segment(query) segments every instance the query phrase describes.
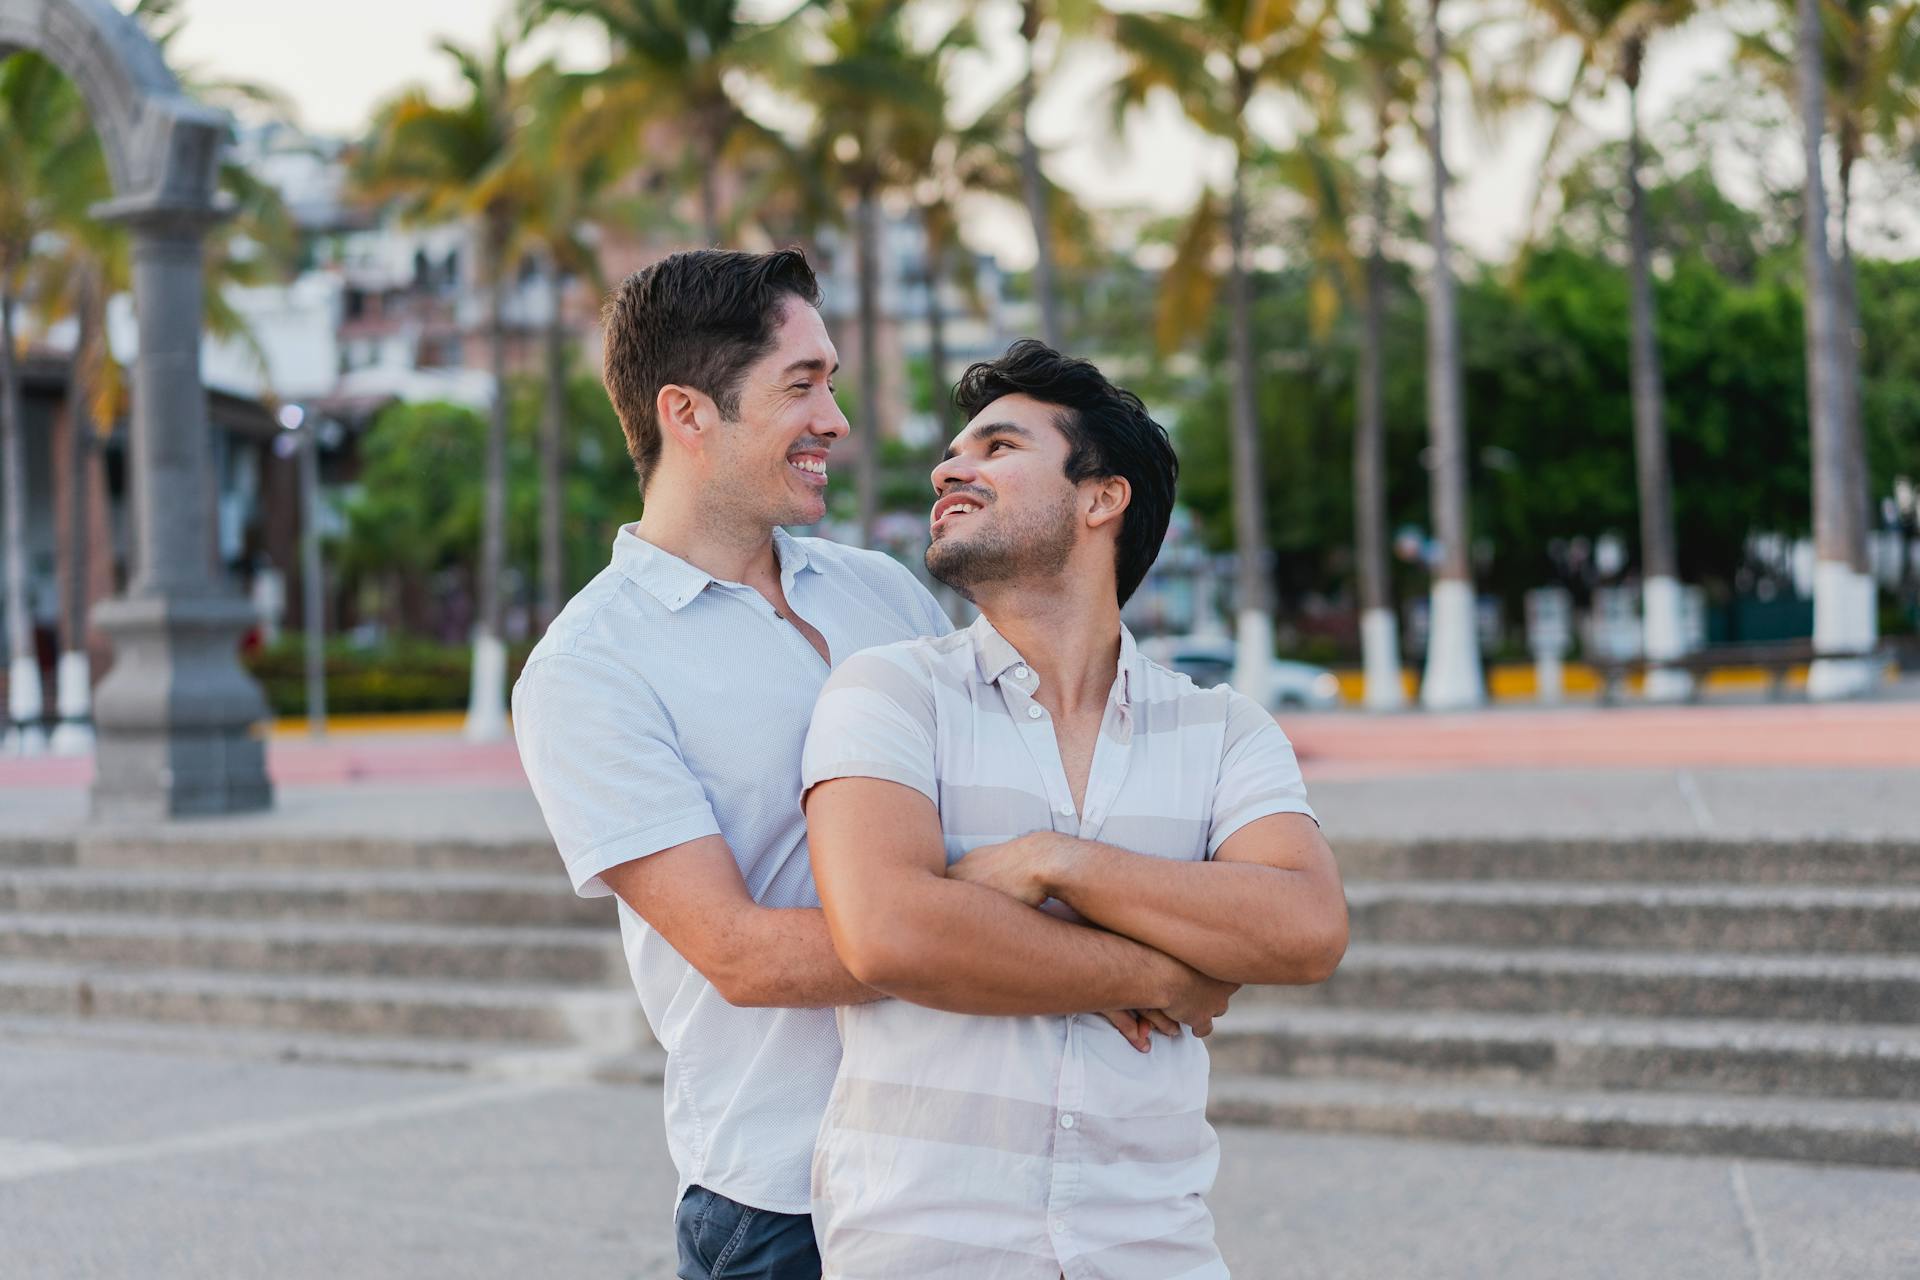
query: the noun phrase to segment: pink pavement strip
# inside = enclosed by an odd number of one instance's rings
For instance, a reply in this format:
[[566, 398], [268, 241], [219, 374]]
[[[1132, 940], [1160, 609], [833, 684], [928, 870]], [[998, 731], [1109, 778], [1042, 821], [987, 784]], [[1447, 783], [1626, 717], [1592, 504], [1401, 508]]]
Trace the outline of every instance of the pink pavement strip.
[[[379, 734], [330, 737], [324, 740], [277, 737], [267, 743], [269, 775], [281, 785], [339, 784], [366, 781], [426, 781], [525, 786], [514, 742], [470, 743], [456, 736]], [[0, 788], [79, 788], [90, 784], [94, 772], [91, 757], [0, 758]]]
[[[1841, 705], [1502, 709], [1463, 713], [1370, 715], [1356, 712], [1282, 714], [1280, 721], [1295, 743], [1307, 778], [1329, 780], [1511, 768], [1592, 770], [1664, 768], [1920, 768], [1920, 702]], [[269, 740], [269, 771], [277, 783], [292, 785], [407, 781], [525, 786], [513, 742], [470, 743], [447, 733], [342, 734], [319, 741], [288, 735]], [[86, 757], [0, 758], [0, 788], [80, 788], [91, 782], [92, 762]]]

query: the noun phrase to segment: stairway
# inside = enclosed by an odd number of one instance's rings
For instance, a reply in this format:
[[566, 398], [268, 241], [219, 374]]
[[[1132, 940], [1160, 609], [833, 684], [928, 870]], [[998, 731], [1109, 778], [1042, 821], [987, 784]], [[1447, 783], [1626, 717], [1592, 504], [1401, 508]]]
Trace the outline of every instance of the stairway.
[[[1320, 988], [1243, 990], [1211, 1039], [1215, 1119], [1304, 1130], [1630, 1149], [1920, 1168], [1920, 844], [1478, 840], [1340, 845], [1355, 940], [1339, 973]], [[324, 1062], [657, 1081], [660, 1067], [627, 976], [610, 902], [573, 896], [550, 846], [537, 842], [7, 840], [0, 837], [0, 1039], [49, 1038]]]
[[1688, 841], [1478, 841], [1341, 845], [1354, 940], [1339, 973], [1320, 988], [1244, 990], [1211, 1039], [1215, 1119], [1307, 1130], [1616, 1148], [1920, 1168], [1920, 845], [1834, 841], [1767, 844]]
[[133, 1047], [184, 1048], [280, 1059], [509, 1073], [546, 1070], [617, 1079], [657, 1079], [658, 1064], [629, 979], [611, 901], [577, 899], [549, 845], [386, 841], [202, 842], [83, 839], [0, 842], [0, 1037], [73, 1039]]

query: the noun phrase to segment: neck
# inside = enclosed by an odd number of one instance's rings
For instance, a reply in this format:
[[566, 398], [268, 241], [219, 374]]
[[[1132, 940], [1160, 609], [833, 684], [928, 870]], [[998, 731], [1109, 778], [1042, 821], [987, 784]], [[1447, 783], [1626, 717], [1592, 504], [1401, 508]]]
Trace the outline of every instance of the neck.
[[752, 585], [778, 581], [778, 565], [772, 542], [772, 525], [727, 518], [725, 503], [706, 503], [696, 486], [657, 474], [649, 488], [643, 512], [634, 530], [645, 541], [720, 580]]
[[1010, 582], [977, 592], [975, 604], [1041, 679], [1035, 697], [1058, 714], [1069, 714], [1092, 707], [1104, 707], [1116, 676], [1120, 647], [1120, 615], [1110, 573], [1077, 573], [1071, 567], [1066, 574], [1038, 582]]

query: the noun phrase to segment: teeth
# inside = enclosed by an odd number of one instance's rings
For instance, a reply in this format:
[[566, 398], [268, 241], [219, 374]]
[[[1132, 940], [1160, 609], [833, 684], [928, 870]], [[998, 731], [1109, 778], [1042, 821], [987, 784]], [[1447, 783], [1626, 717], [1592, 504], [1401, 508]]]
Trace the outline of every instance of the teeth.
[[950, 507], [943, 513], [943, 517], [958, 514], [973, 513], [979, 509], [977, 505], [969, 503], [956, 503]]
[[825, 463], [819, 460], [810, 458], [796, 458], [789, 461], [797, 468], [811, 473], [825, 475], [827, 470]]

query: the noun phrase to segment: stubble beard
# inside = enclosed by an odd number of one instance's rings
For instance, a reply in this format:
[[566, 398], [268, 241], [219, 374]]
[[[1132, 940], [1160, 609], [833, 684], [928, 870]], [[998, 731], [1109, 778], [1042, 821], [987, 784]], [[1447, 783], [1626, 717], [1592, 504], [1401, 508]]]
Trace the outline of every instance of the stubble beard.
[[1076, 503], [1071, 489], [1054, 504], [964, 539], [949, 534], [930, 543], [924, 557], [928, 573], [972, 602], [978, 586], [1020, 577], [1037, 578], [1056, 576], [1066, 568], [1075, 545]]

